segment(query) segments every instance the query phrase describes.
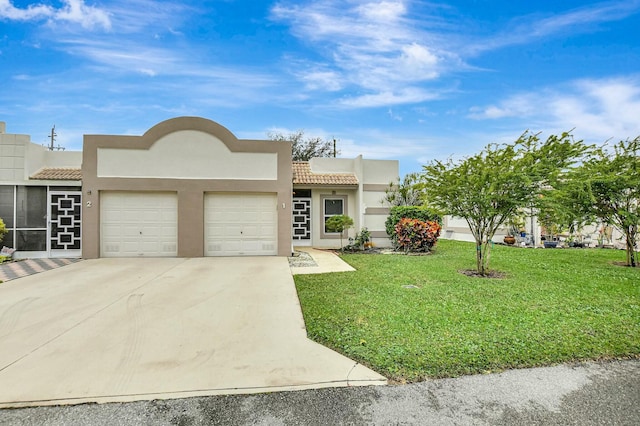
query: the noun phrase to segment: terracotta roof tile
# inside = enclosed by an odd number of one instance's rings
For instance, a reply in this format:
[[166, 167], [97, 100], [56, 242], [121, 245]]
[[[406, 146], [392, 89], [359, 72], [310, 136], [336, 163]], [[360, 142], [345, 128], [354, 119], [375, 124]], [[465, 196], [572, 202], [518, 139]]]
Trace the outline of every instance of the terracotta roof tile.
[[354, 173], [315, 173], [311, 171], [310, 164], [307, 162], [293, 162], [293, 184], [322, 185], [358, 185], [358, 180]]
[[[293, 184], [321, 185], [358, 185], [358, 180], [354, 173], [313, 173], [308, 162], [293, 162]], [[52, 167], [46, 167], [41, 169], [30, 177], [30, 179], [39, 180], [82, 180], [81, 168], [65, 167], [56, 168]]]
[[82, 179], [82, 174], [80, 168], [70, 167], [44, 167], [31, 176], [30, 175], [30, 179], [39, 180], [74, 180], [78, 181]]

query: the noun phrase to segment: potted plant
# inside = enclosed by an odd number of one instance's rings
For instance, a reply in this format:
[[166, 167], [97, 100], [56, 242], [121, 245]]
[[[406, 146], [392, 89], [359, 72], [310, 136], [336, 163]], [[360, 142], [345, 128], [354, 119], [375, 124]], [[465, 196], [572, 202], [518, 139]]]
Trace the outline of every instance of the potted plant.
[[515, 215], [507, 221], [508, 231], [507, 235], [503, 238], [504, 243], [510, 245], [514, 245], [516, 242], [516, 235], [520, 235], [522, 230], [524, 230], [525, 223], [524, 218], [520, 215]]
[[503, 239], [504, 243], [508, 245], [514, 245], [516, 241], [516, 239], [514, 235], [508, 234], [510, 235], [506, 235]]

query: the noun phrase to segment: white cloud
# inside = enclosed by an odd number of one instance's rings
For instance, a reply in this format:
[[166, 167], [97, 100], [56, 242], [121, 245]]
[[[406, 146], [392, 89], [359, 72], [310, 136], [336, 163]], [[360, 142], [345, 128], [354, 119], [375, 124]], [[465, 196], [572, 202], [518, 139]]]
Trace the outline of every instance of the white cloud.
[[415, 87], [407, 87], [392, 91], [388, 91], [352, 97], [346, 97], [338, 101], [340, 105], [348, 107], [371, 107], [397, 105], [411, 103], [417, 103], [438, 98], [440, 94]]
[[168, 34], [174, 37], [183, 37], [182, 32], [178, 30], [185, 20], [193, 14], [205, 14], [205, 11], [197, 10], [195, 6], [182, 2], [164, 0], [160, 2], [155, 0], [116, 0], [109, 3], [109, 12], [114, 30], [121, 34], [129, 34], [136, 33], [153, 34], [154, 38], [162, 38], [162, 34]]
[[513, 45], [525, 44], [534, 40], [562, 33], [570, 32], [573, 36], [578, 33], [593, 31], [597, 28], [596, 24], [620, 20], [640, 12], [640, 0], [618, 0], [592, 4], [544, 17], [539, 14], [527, 16], [521, 16], [514, 19], [510, 25], [496, 35], [482, 38], [477, 42], [469, 44], [464, 50], [470, 54], [474, 54]]
[[[342, 91], [359, 94], [340, 101], [343, 106], [357, 107], [386, 106], [401, 103], [417, 103], [431, 98], [415, 96], [418, 88], [429, 82], [440, 80], [454, 70], [469, 71], [473, 68], [465, 63], [465, 58], [512, 45], [529, 43], [534, 40], [569, 33], [595, 31], [597, 24], [626, 18], [640, 10], [640, 0], [611, 1], [592, 4], [552, 15], [535, 14], [518, 17], [496, 34], [470, 33], [463, 14], [449, 6], [405, 0], [320, 0], [304, 2], [281, 0], [271, 10], [271, 19], [287, 24], [293, 34], [323, 58], [302, 68], [297, 68], [292, 73], [311, 90]], [[526, 113], [520, 110], [523, 105], [512, 105], [507, 108], [496, 107], [475, 113], [496, 117], [504, 117]], [[412, 92], [413, 96], [407, 96], [407, 92]]]
[[158, 74], [159, 70], [166, 70], [171, 67], [175, 66], [178, 61], [176, 55], [165, 49], [148, 47], [132, 42], [127, 45], [115, 44], [107, 40], [101, 41], [85, 39], [69, 39], [63, 40], [68, 52], [87, 58], [96, 63], [108, 66], [110, 69], [128, 72], [133, 71], [148, 75], [153, 75]]
[[525, 117], [530, 115], [540, 108], [538, 103], [542, 97], [537, 94], [517, 94], [501, 102], [498, 106], [494, 105], [490, 105], [486, 107], [471, 107], [469, 117], [475, 119], [496, 119], [510, 117]]
[[87, 6], [83, 0], [64, 0], [65, 6], [57, 11], [54, 16], [55, 21], [56, 20], [72, 22], [81, 24], [85, 28], [101, 27], [105, 29], [111, 29], [111, 22], [108, 13], [102, 10], [92, 6]]
[[407, 9], [404, 3], [400, 1], [383, 1], [379, 2], [368, 2], [355, 8], [362, 16], [372, 20], [373, 21], [377, 21], [383, 23], [387, 23], [400, 20], [406, 14]]
[[111, 29], [111, 23], [109, 15], [106, 11], [96, 7], [86, 5], [84, 0], [62, 0], [63, 4], [62, 8], [55, 8], [47, 5], [39, 4], [34, 4], [24, 8], [16, 8], [10, 0], [0, 0], [0, 18], [5, 18], [11, 20], [25, 21], [38, 20], [46, 20], [54, 22], [60, 22], [58, 21], [77, 23], [86, 28], [101, 27], [105, 29]]
[[309, 71], [302, 73], [299, 77], [305, 84], [306, 88], [310, 90], [318, 90], [337, 91], [342, 89], [341, 76], [336, 72], [331, 70], [311, 69]]
[[421, 102], [434, 96], [412, 86], [437, 78], [442, 71], [453, 64], [459, 65], [462, 61], [455, 53], [447, 50], [443, 43], [435, 40], [440, 38], [424, 29], [429, 25], [428, 18], [416, 19], [412, 17], [408, 1], [397, 0], [358, 2], [347, 2], [331, 0], [321, 0], [302, 5], [290, 3], [278, 3], [272, 9], [272, 19], [290, 24], [293, 35], [309, 43], [325, 57], [325, 61], [308, 65], [301, 75], [298, 68], [294, 73], [304, 82], [317, 80], [317, 68], [323, 69], [323, 76], [329, 76], [334, 84], [315, 85], [311, 88], [323, 88], [333, 91], [358, 87], [363, 93], [359, 96], [342, 100], [341, 105], [356, 107], [386, 105], [401, 103]]
[[630, 138], [640, 135], [640, 76], [631, 76], [605, 79], [583, 79], [571, 82], [565, 85], [515, 95], [497, 104], [484, 107], [473, 107], [469, 116], [475, 119], [493, 119], [512, 118], [521, 124], [525, 124], [525, 128], [541, 127], [546, 131], [558, 132], [575, 128], [575, 136], [590, 141], [601, 141], [611, 138], [616, 140]]

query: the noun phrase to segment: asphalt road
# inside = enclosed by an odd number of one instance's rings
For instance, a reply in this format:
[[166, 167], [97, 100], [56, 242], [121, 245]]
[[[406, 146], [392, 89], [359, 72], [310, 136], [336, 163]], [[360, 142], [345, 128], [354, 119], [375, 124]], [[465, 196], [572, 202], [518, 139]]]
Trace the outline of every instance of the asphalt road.
[[407, 385], [354, 388], [338, 388], [250, 395], [236, 395], [125, 403], [97, 404], [0, 410], [0, 425], [238, 425], [529, 425], [640, 425], [640, 359], [623, 361], [596, 362], [531, 369], [515, 370], [495, 374], [436, 380]]

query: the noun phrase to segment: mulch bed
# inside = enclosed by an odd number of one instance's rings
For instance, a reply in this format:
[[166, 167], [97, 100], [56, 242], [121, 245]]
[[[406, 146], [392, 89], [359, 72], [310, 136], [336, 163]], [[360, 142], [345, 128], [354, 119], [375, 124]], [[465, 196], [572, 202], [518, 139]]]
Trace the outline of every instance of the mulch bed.
[[502, 279], [507, 277], [507, 274], [499, 271], [488, 271], [485, 275], [481, 274], [476, 270], [459, 270], [458, 272], [467, 276], [477, 278], [485, 278]]
[[[617, 266], [627, 267], [631, 267], [625, 262], [621, 261], [614, 261], [610, 263]], [[640, 268], [640, 263], [637, 263], [636, 266], [636, 268]]]

